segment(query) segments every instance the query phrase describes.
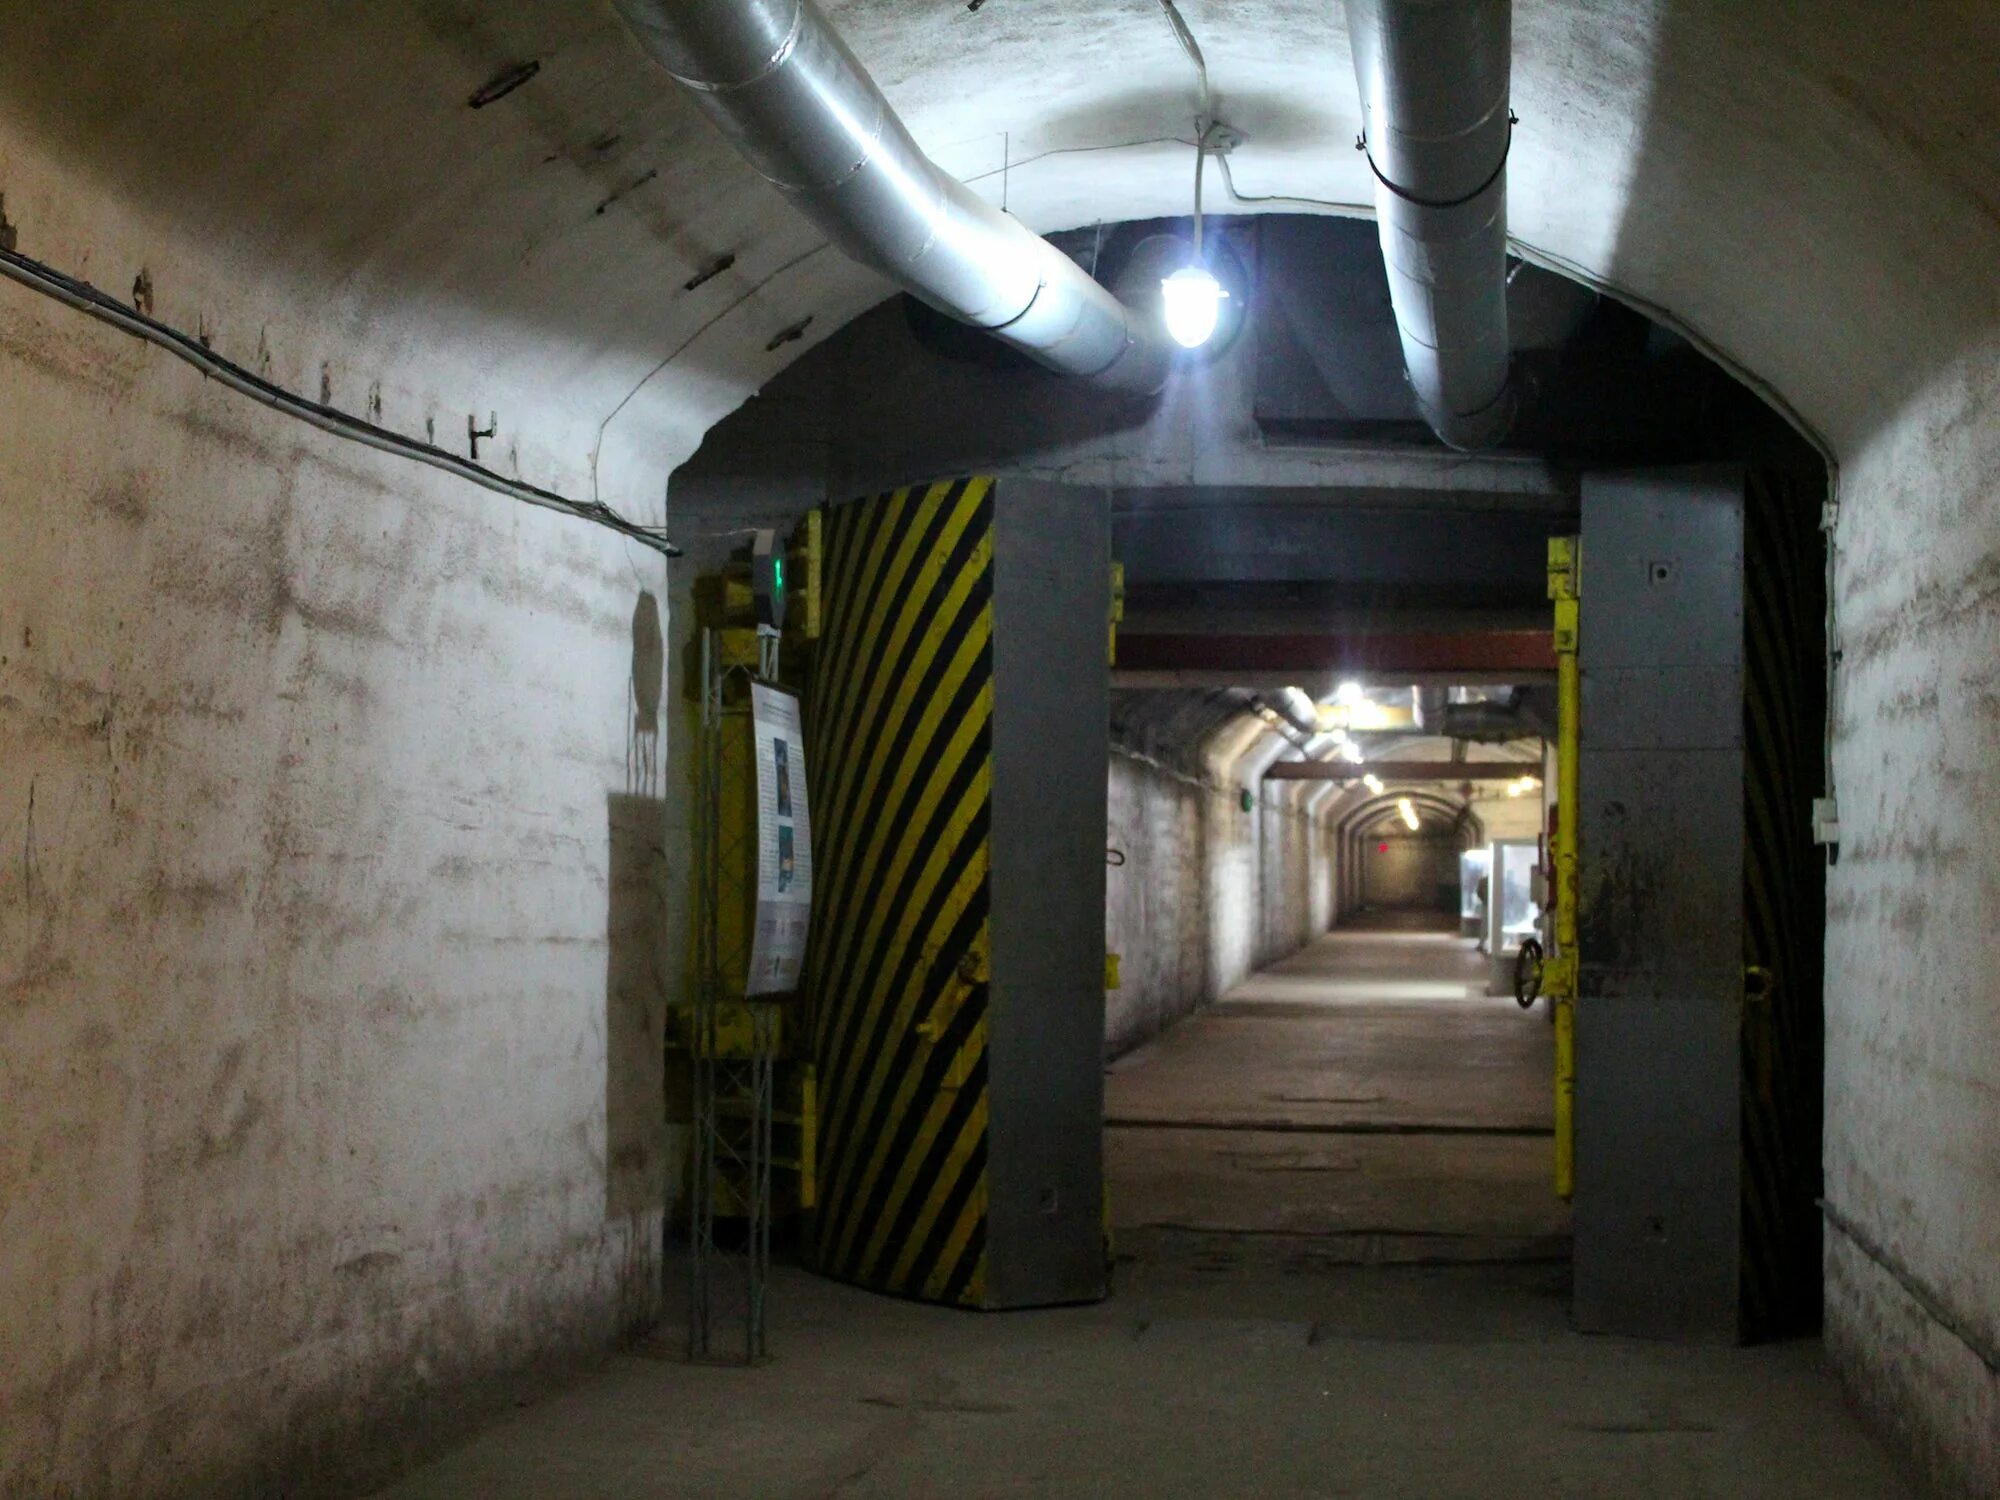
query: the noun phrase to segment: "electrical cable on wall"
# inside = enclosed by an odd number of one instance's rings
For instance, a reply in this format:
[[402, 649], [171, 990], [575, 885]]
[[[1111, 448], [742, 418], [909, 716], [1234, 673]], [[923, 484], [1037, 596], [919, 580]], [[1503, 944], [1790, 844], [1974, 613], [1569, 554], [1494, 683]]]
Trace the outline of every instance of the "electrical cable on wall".
[[293, 393], [213, 351], [205, 343], [120, 301], [88, 283], [15, 251], [0, 249], [0, 275], [168, 352], [240, 394], [330, 434], [440, 470], [510, 498], [590, 522], [627, 537], [669, 558], [681, 555], [662, 529], [630, 521], [602, 502], [576, 500], [518, 479], [511, 479], [473, 461]]

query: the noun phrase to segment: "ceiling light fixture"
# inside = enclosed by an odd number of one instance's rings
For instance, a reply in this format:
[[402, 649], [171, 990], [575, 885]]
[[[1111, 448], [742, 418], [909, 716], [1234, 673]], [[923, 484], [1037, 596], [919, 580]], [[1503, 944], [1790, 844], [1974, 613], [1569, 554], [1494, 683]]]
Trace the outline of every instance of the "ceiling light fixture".
[[1229, 295], [1204, 266], [1190, 265], [1177, 270], [1162, 280], [1163, 317], [1169, 334], [1184, 349], [1197, 349], [1206, 344], [1214, 334], [1220, 318], [1220, 303]]
[[1336, 703], [1350, 707], [1362, 701], [1365, 695], [1364, 687], [1359, 681], [1347, 680], [1338, 684], [1335, 695]]
[[[1212, 339], [1220, 320], [1221, 304], [1229, 295], [1208, 267], [1204, 251], [1202, 194], [1205, 160], [1214, 123], [1206, 111], [1206, 76], [1204, 67], [1204, 112], [1198, 123], [1194, 192], [1192, 253], [1187, 263], [1161, 280], [1163, 320], [1171, 338], [1184, 349], [1200, 349]], [[1185, 31], [1177, 13], [1169, 6], [1169, 15], [1179, 33]], [[1192, 46], [1190, 35], [1184, 44]]]
[[1419, 818], [1410, 798], [1405, 797], [1398, 799], [1397, 808], [1403, 821], [1412, 832], [1417, 831], [1419, 827]]
[[1384, 792], [1384, 785], [1380, 778], [1371, 772], [1362, 778], [1363, 783], [1372, 794], [1379, 795]]

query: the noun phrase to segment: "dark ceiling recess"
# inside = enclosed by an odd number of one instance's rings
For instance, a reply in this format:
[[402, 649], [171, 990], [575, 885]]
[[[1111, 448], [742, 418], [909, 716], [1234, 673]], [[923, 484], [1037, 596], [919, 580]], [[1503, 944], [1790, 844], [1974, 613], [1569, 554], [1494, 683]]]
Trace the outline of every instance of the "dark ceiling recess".
[[[1554, 273], [1517, 263], [1508, 282], [1509, 314], [1522, 407], [1504, 448], [1573, 466], [1775, 458], [1811, 462], [1810, 450], [1769, 407], [1691, 344], [1631, 308]], [[1385, 441], [1439, 447], [1418, 415], [1406, 378], [1374, 226], [1356, 219], [1272, 215], [1257, 220], [1255, 419], [1266, 435], [1304, 442]]]

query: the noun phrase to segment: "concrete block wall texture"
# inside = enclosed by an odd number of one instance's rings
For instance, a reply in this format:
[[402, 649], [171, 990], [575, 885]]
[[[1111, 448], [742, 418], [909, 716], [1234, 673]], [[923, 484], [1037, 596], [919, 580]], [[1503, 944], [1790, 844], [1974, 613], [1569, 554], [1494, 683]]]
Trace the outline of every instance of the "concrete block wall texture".
[[1125, 861], [1106, 870], [1106, 945], [1120, 957], [1120, 989], [1106, 993], [1106, 1053], [1115, 1056], [1153, 1037], [1208, 999], [1208, 925], [1204, 826], [1212, 793], [1191, 778], [1114, 751], [1109, 764], [1107, 842]]
[[[659, 936], [666, 746], [660, 727], [662, 560], [601, 531], [318, 433], [243, 400], [166, 355], [0, 281], [0, 1102], [0, 1496], [338, 1494], [489, 1397], [491, 1378], [591, 1356], [655, 1314], [666, 1178]], [[208, 318], [243, 357], [263, 324], [281, 377], [307, 389], [320, 350], [338, 351], [344, 382], [371, 357], [337, 325], [310, 327], [288, 285], [126, 221], [118, 207], [3, 139], [7, 215], [25, 250], [127, 280], [149, 262], [176, 319]], [[519, 461], [579, 487], [590, 434], [554, 408]], [[466, 348], [440, 344], [438, 368], [404, 365], [463, 421]]]
[[1843, 466], [1835, 580], [1842, 662], [1836, 686], [1834, 760], [1842, 824], [1839, 860], [1828, 874], [1826, 1148], [1829, 1340], [1866, 1404], [1946, 1481], [1974, 1494], [2000, 1494], [2000, 970], [2000, 850], [1981, 832], [2000, 808], [2000, 294], [1989, 273], [1985, 329], [1966, 354], [1915, 390]]
[[[1106, 1049], [1113, 1056], [1142, 1044], [1259, 969], [1296, 953], [1332, 923], [1333, 842], [1317, 809], [1293, 787], [1254, 782], [1252, 809], [1243, 808], [1241, 774], [1202, 779], [1114, 749], [1109, 770], [1108, 842], [1125, 853], [1125, 865], [1107, 869], [1107, 950], [1121, 954], [1121, 989], [1107, 994]], [[1248, 741], [1254, 747], [1267, 733], [1252, 719]], [[1225, 728], [1221, 736], [1242, 743], [1242, 729]]]

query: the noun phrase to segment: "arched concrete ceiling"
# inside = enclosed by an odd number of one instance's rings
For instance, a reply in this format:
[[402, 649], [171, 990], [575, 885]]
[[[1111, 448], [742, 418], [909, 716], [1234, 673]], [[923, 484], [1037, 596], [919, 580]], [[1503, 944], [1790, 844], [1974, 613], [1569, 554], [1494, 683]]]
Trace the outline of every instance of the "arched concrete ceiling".
[[[220, 346], [306, 388], [327, 368], [335, 400], [359, 409], [369, 383], [383, 382], [385, 417], [406, 430], [498, 407], [525, 472], [578, 483], [608, 417], [606, 498], [637, 504], [718, 416], [887, 289], [833, 252], [734, 157], [629, 40], [605, 0], [375, 0], [144, 6], [100, 0], [53, 6], [5, 0], [7, 46], [0, 50], [0, 187], [23, 250], [122, 290], [145, 260], [165, 317], [210, 327]], [[2000, 323], [2000, 35], [1987, 0], [1896, 7], [1797, 0], [1525, 0], [1518, 8], [1511, 224], [1522, 247], [1662, 310], [1773, 391], [1844, 453], [1936, 374], [1990, 352]], [[1042, 230], [1188, 209], [1193, 79], [1153, 0], [991, 0], [974, 14], [956, 0], [831, 0], [827, 9], [931, 152]], [[1368, 198], [1341, 12], [1334, 0], [1183, 0], [1187, 19], [1207, 50], [1223, 117], [1248, 136], [1233, 166], [1241, 189], [1360, 205]], [[513, 94], [474, 111], [467, 100], [483, 84], [527, 59], [541, 70]], [[689, 292], [686, 281], [725, 252], [735, 265]], [[801, 338], [766, 347], [810, 314]]]

